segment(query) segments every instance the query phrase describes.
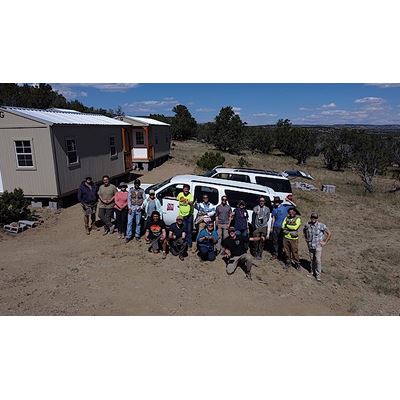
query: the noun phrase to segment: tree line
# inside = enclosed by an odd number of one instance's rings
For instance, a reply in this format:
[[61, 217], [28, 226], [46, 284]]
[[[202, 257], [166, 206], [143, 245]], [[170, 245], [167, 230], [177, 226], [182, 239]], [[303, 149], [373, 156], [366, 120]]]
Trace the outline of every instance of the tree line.
[[[246, 150], [256, 153], [268, 154], [274, 151], [278, 151], [296, 160], [299, 165], [304, 165], [311, 156], [322, 156], [327, 169], [339, 171], [349, 167], [355, 169], [360, 176], [366, 191], [370, 192], [374, 190], [373, 180], [377, 174], [382, 174], [392, 165], [400, 166], [400, 136], [371, 135], [360, 129], [332, 129], [328, 132], [321, 133], [315, 128], [294, 126], [288, 119], [279, 119], [274, 126], [248, 126], [230, 106], [222, 107], [212, 122], [198, 124], [186, 106], [179, 104], [172, 109], [174, 116], [166, 116], [162, 114], [150, 114], [149, 117], [171, 124], [172, 139], [177, 140], [197, 139], [213, 145], [217, 150], [239, 155]], [[0, 85], [0, 105], [45, 109], [50, 108], [67, 108], [82, 112], [106, 115], [111, 117], [125, 114], [119, 106], [116, 110], [90, 107], [86, 106], [77, 100], [67, 101], [63, 95], [52, 89], [51, 85], [42, 83], [37, 85], [20, 85], [9, 83]]]
[[240, 155], [245, 149], [254, 153], [268, 154], [274, 151], [278, 151], [296, 160], [298, 165], [304, 165], [311, 156], [322, 156], [327, 169], [334, 171], [341, 171], [345, 168], [352, 168], [358, 173], [366, 191], [374, 192], [374, 178], [379, 174], [385, 173], [390, 166], [397, 166], [397, 172], [400, 166], [400, 137], [370, 134], [361, 129], [337, 128], [324, 133], [309, 127], [294, 126], [288, 119], [279, 119], [274, 127], [247, 126], [230, 106], [222, 108], [212, 123], [197, 124], [187, 108], [181, 104], [172, 109], [176, 116], [170, 117], [153, 114], [153, 118], [162, 120], [171, 124], [173, 139], [178, 140], [184, 140], [192, 138], [214, 145], [217, 150]]
[[13, 83], [2, 83], [0, 86], [0, 106], [9, 106], [31, 108], [42, 109], [57, 108], [70, 109], [81, 112], [87, 113], [100, 114], [111, 117], [122, 114], [121, 106], [116, 110], [90, 107], [86, 106], [77, 100], [68, 101], [63, 95], [54, 90], [50, 84], [42, 83], [35, 85], [30, 85], [26, 84], [20, 85]]

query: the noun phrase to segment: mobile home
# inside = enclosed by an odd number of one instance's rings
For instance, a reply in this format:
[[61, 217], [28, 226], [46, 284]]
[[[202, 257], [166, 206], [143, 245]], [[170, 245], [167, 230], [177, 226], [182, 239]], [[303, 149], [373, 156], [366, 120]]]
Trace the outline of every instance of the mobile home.
[[23, 189], [25, 196], [35, 198], [59, 199], [75, 192], [83, 179], [87, 176], [92, 176], [95, 181], [100, 181], [103, 175], [109, 175], [112, 179], [124, 175], [131, 170], [131, 165], [125, 165], [122, 142], [122, 128], [129, 127], [127, 123], [101, 115], [81, 113], [70, 110], [43, 110], [2, 106], [0, 112], [0, 189], [9, 191], [19, 187]]
[[159, 165], [168, 159], [170, 153], [171, 139], [170, 125], [166, 123], [150, 118], [127, 116], [118, 116], [117, 119], [131, 125], [130, 129], [123, 128], [123, 142], [125, 157], [127, 163], [131, 162], [133, 169], [142, 169], [147, 170]]

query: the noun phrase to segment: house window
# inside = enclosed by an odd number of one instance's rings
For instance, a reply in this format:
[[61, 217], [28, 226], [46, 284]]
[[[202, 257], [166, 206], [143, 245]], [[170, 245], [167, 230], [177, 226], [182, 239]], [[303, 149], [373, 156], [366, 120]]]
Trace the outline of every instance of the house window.
[[118, 154], [115, 141], [115, 136], [111, 136], [110, 138], [109, 136], [110, 153], [110, 157], [113, 158], [117, 158], [118, 156]]
[[79, 161], [76, 144], [76, 140], [72, 138], [66, 138], [66, 145], [67, 153], [68, 165], [72, 165], [80, 163], [79, 162]]
[[136, 144], [139, 145], [143, 145], [145, 144], [144, 139], [144, 132], [142, 131], [137, 131], [136, 134]]
[[33, 150], [32, 141], [30, 140], [18, 140], [14, 141], [15, 145], [17, 164], [18, 168], [34, 167], [33, 154]]

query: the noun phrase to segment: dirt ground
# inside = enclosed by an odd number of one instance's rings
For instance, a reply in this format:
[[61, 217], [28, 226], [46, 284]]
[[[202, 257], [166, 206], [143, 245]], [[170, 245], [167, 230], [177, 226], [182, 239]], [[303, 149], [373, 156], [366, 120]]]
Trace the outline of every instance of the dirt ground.
[[[322, 285], [308, 277], [306, 270], [285, 272], [280, 262], [272, 260], [268, 252], [254, 269], [252, 282], [245, 280], [241, 269], [231, 276], [226, 275], [223, 262], [219, 259], [212, 263], [201, 263], [193, 253], [183, 262], [169, 254], [164, 261], [160, 255], [149, 254], [143, 241], [126, 244], [114, 235], [103, 236], [101, 231], [86, 235], [83, 228], [81, 208], [78, 204], [56, 212], [48, 210], [41, 212], [46, 222], [39, 227], [25, 232], [16, 237], [0, 234], [0, 315], [400, 315], [400, 262], [399, 197], [386, 195], [365, 196], [354, 172], [330, 172], [322, 168], [322, 161], [315, 157], [303, 168], [316, 177], [315, 186], [320, 187], [323, 182], [337, 185], [337, 194], [319, 192], [294, 192], [304, 223], [311, 211], [315, 209], [334, 234], [332, 241], [324, 248]], [[198, 172], [194, 162], [209, 146], [195, 142], [175, 144], [170, 161], [142, 176], [142, 182], [157, 182], [180, 173]], [[281, 170], [297, 167], [291, 159], [274, 155], [250, 155], [246, 157], [253, 167]], [[307, 259], [305, 243], [300, 239], [300, 258]], [[226, 166], [237, 165], [237, 157], [227, 155]], [[392, 180], [380, 178], [379, 188], [390, 187]]]

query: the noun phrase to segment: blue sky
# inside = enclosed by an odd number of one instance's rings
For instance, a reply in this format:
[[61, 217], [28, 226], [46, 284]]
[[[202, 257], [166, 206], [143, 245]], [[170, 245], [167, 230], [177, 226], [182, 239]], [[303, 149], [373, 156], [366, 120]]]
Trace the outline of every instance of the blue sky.
[[198, 122], [212, 121], [223, 106], [232, 106], [242, 119], [250, 125], [265, 124], [274, 124], [279, 118], [287, 118], [298, 124], [338, 124], [343, 123], [366, 124], [400, 124], [400, 84], [237, 84], [104, 84], [69, 84], [52, 84], [53, 88], [61, 93], [69, 100], [77, 99], [88, 106], [116, 109], [119, 104], [127, 115], [140, 116], [157, 113], [173, 116], [172, 109], [176, 104], [185, 104]]

